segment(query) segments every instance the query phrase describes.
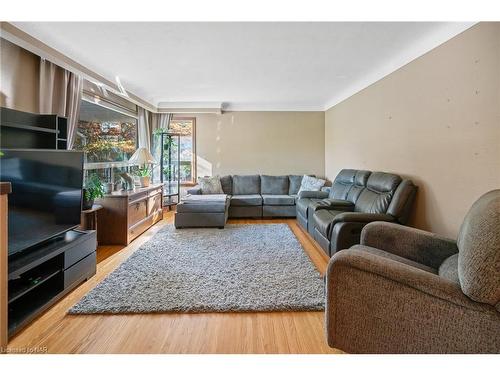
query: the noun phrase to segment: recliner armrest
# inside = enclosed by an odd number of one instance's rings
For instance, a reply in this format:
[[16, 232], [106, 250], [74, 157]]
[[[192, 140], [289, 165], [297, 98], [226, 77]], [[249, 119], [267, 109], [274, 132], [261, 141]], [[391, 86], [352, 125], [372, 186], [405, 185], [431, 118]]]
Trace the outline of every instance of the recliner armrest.
[[202, 195], [202, 189], [198, 186], [196, 186], [187, 190], [187, 194], [196, 195]]
[[323, 208], [344, 211], [353, 211], [355, 206], [352, 202], [346, 200], [334, 199], [333, 199], [328, 198], [321, 201], [325, 203], [325, 207], [320, 207]]
[[433, 233], [393, 223], [371, 223], [364, 228], [361, 234], [361, 244], [377, 248], [429, 266], [434, 268], [438, 268], [446, 258], [458, 252], [458, 248], [455, 241], [438, 235]]
[[340, 222], [352, 222], [369, 223], [375, 221], [384, 221], [391, 222], [395, 220], [393, 216], [386, 214], [365, 213], [361, 212], [345, 212], [335, 216], [333, 221], [332, 226]]
[[324, 199], [328, 197], [329, 195], [329, 193], [328, 192], [320, 191], [300, 191], [298, 195], [299, 199], [302, 198], [309, 198]]

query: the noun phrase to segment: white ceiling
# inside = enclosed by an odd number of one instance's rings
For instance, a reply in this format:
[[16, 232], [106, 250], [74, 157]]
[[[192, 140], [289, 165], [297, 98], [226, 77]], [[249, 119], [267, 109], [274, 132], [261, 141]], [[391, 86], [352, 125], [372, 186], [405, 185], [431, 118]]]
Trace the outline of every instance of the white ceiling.
[[181, 23], [161, 22], [157, 23], [67, 22], [14, 22], [15, 26], [88, 68], [112, 81], [118, 76], [125, 89], [156, 106], [164, 107], [180, 105], [198, 107], [200, 103], [223, 102], [226, 109], [239, 110], [324, 110], [344, 99], [468, 28], [473, 23], [406, 22], [253, 23]]

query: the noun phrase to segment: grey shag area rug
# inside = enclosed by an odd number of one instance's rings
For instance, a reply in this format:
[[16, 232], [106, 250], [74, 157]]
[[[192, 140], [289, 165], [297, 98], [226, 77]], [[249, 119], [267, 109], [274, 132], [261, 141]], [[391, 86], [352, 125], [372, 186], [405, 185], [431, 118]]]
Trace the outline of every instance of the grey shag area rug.
[[112, 273], [69, 310], [71, 314], [116, 313], [268, 311], [315, 311], [324, 309], [324, 281], [287, 224], [263, 224], [259, 225], [227, 225], [225, 229], [186, 229], [176, 230], [171, 226], [163, 228], [154, 237], [135, 252]]

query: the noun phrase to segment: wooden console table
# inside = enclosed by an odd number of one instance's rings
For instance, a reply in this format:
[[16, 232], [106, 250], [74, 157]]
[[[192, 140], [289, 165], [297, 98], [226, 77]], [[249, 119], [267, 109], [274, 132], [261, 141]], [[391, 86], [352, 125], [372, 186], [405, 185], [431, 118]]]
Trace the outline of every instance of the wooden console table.
[[8, 224], [7, 220], [8, 204], [8, 194], [11, 193], [11, 183], [0, 182], [0, 354], [7, 347], [8, 337], [8, 287]]
[[122, 191], [109, 194], [100, 199], [96, 200], [96, 204], [102, 205], [103, 209], [99, 213], [99, 219], [97, 225], [98, 243], [104, 245], [119, 244], [126, 245], [163, 218], [162, 199], [162, 184], [154, 184], [145, 188], [137, 188], [133, 191]]

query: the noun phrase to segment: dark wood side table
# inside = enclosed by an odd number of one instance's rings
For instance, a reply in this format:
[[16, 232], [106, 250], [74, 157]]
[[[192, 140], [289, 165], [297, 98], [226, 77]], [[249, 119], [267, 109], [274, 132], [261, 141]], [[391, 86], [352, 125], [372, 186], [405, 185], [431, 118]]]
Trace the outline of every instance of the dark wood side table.
[[85, 210], [81, 212], [81, 220], [80, 229], [85, 230], [97, 230], [98, 211], [103, 208], [103, 206], [99, 204], [94, 204], [91, 209]]

